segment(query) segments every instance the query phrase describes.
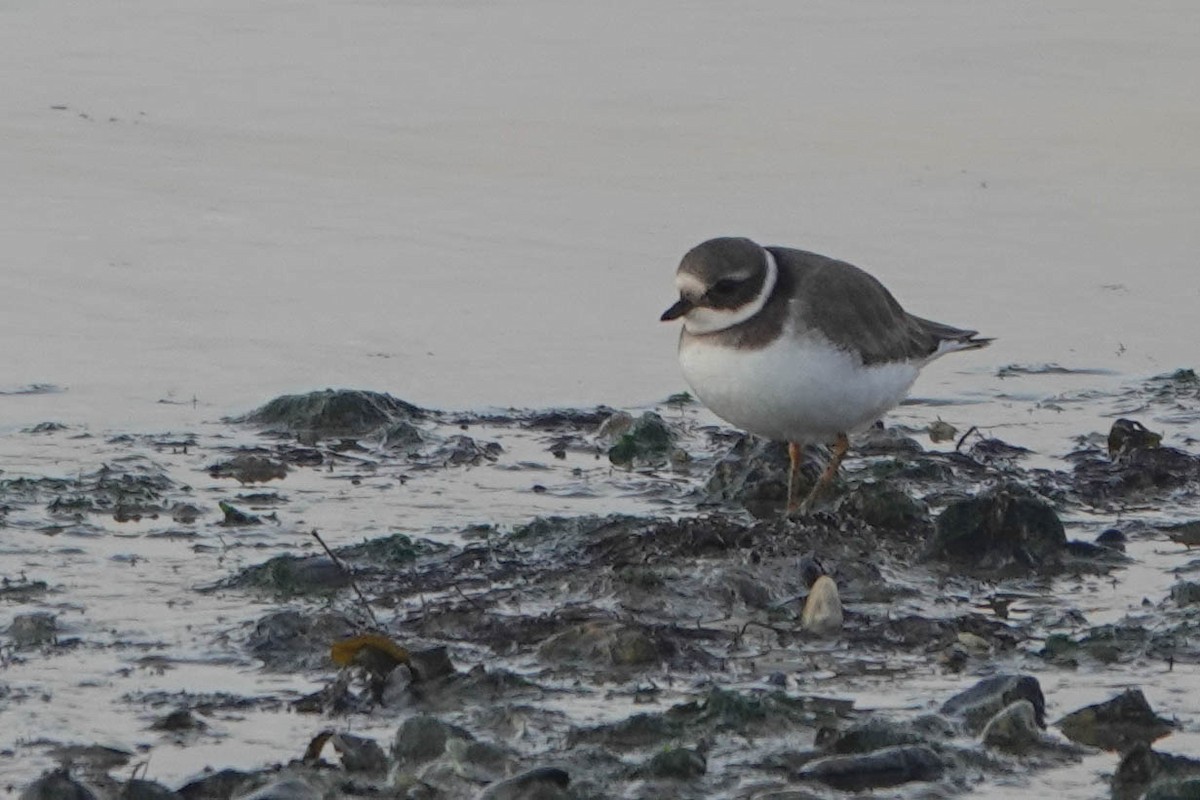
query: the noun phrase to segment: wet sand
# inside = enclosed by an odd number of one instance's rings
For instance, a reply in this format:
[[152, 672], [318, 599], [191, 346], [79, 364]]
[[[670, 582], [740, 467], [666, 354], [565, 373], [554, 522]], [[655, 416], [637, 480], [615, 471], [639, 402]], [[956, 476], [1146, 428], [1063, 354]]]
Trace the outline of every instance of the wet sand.
[[[576, 798], [650, 792], [664, 779], [682, 796], [748, 798], [788, 785], [838, 793], [809, 774], [834, 734], [880, 725], [936, 754], [936, 771], [906, 774], [907, 793], [933, 782], [948, 794], [1054, 790], [1069, 798], [1096, 797], [1125, 753], [1072, 746], [1057, 720], [1133, 686], [1172, 724], [1157, 752], [1194, 753], [1200, 712], [1190, 691], [1200, 657], [1189, 642], [1197, 608], [1185, 589], [1197, 568], [1186, 538], [1200, 476], [1200, 455], [1139, 440], [1124, 452], [1097, 431], [1051, 470], [1036, 465], [1050, 460], [968, 429], [935, 444], [925, 427], [893, 426], [859, 440], [836, 494], [813, 519], [784, 523], [778, 517], [786, 460], [781, 449], [743, 439], [690, 404], [667, 404], [622, 423], [614, 410], [478, 413], [427, 411], [389, 402], [379, 417], [352, 413], [345, 424], [225, 421], [191, 433], [95, 436], [71, 426], [44, 426], [3, 438], [7, 467], [3, 477], [7, 632], [5, 780], [20, 785], [63, 760], [92, 785], [144, 762], [147, 776], [178, 789], [208, 767], [245, 769], [243, 789], [274, 780], [323, 729], [350, 732], [389, 750], [401, 719], [428, 714], [506, 750], [491, 769], [464, 777], [453, 756], [440, 768], [389, 761], [393, 788], [418, 775], [452, 798], [539, 765], [568, 771]], [[1043, 691], [1047, 729], [1030, 752], [1006, 756], [950, 714], [932, 730], [920, 719], [978, 680], [999, 674], [1028, 674]], [[1029, 497], [1024, 543], [962, 554], [946, 538], [947, 509], [994, 496]], [[444, 646], [452, 672], [439, 676], [333, 662], [330, 647], [371, 630], [414, 652]], [[1152, 424], [1200, 411], [1194, 374], [1181, 372], [1090, 403], [1095, 414], [1139, 396]], [[804, 555], [816, 555], [841, 592], [846, 622], [829, 637], [804, 630]], [[662, 747], [700, 748], [708, 766], [692, 774], [644, 772]], [[735, 703], [724, 723], [686, 710], [695, 703]], [[668, 727], [649, 739], [626, 728], [646, 713]], [[933, 423], [949, 409], [909, 405], [903, 415]], [[320, 787], [335, 774], [296, 767], [290, 773]], [[665, 440], [638, 433], [650, 423], [664, 427]], [[952, 409], [969, 421], [977, 406]], [[369, 786], [384, 774], [355, 777]]]
[[[1100, 448], [1115, 419], [1132, 416], [1163, 435], [1163, 444], [1194, 454], [1200, 430], [1194, 396], [1173, 394], [1152, 378], [1195, 365], [1200, 164], [1195, 147], [1196, 8], [1184, 2], [1017, 5], [984, 9], [928, 1], [897, 8], [772, 2], [745, 9], [673, 3], [582, 9], [540, 2], [516, 6], [258, 5], [222, 1], [188, 9], [46, 3], [0, 10], [0, 83], [11, 109], [1, 129], [0, 332], [8, 355], [0, 382], [0, 513], [7, 647], [18, 615], [28, 648], [7, 651], [1, 696], [5, 781], [19, 786], [58, 760], [57, 746], [111, 744], [174, 789], [205, 764], [255, 768], [296, 757], [324, 724], [390, 741], [397, 720], [367, 713], [333, 720], [293, 713], [290, 703], [336, 679], [332, 664], [266, 672], [247, 640], [282, 601], [244, 588], [200, 593], [278, 554], [318, 554], [313, 527], [335, 548], [398, 533], [467, 549], [487, 524], [502, 538], [539, 516], [634, 514], [682, 520], [702, 513], [696, 493], [735, 440], [701, 410], [661, 406], [683, 386], [674, 357], [675, 330], [658, 323], [678, 256], [704, 237], [735, 233], [846, 258], [879, 276], [911, 311], [998, 337], [986, 352], [931, 366], [887, 425], [939, 453], [954, 449], [921, 433], [939, 419], [1030, 452], [1011, 458], [1019, 482], [1052, 489], [1039, 471], [1072, 472], [1079, 449]], [[1193, 556], [1165, 528], [1195, 519], [1194, 485], [1100, 507], [1050, 494], [1069, 538], [1091, 541], [1109, 526], [1127, 530], [1126, 563], [1100, 574], [956, 587], [937, 604], [904, 595], [901, 608], [935, 619], [996, 615], [975, 601], [1014, 594], [1015, 626], [1033, 638], [950, 670], [933, 652], [868, 654], [880, 674], [854, 676], [841, 662], [863, 644], [854, 638], [813, 653], [802, 636], [779, 645], [767, 632], [745, 646], [783, 648], [787, 692], [852, 700], [857, 713], [912, 717], [994, 670], [1018, 669], [1038, 677], [1053, 718], [1139, 685], [1157, 713], [1181, 720], [1163, 750], [1198, 752], [1195, 663], [1180, 657], [1168, 671], [1158, 649], [1074, 667], [1039, 657], [1043, 638], [1119, 623], [1156, 632], [1178, 624], [1171, 588], [1192, 576]], [[363, 386], [448, 412], [422, 423], [432, 438], [412, 455], [366, 442], [362, 452], [320, 444], [317, 464], [293, 464], [271, 498], [209, 469], [247, 447], [287, 462], [281, 441], [224, 421], [281, 393]], [[504, 410], [604, 404], [638, 414], [655, 407], [679, 433], [691, 466], [613, 468], [590, 420], [551, 434]], [[976, 794], [1001, 797], [1019, 790], [1090, 799], [1117, 758], [1103, 751], [1057, 767], [988, 771]], [[750, 692], [764, 674], [691, 668], [685, 681], [653, 669], [658, 711], [693, 698], [699, 682]], [[562, 700], [570, 726], [598, 725], [630, 713], [639, 682]], [[454, 664], [539, 672], [536, 656], [455, 640]], [[150, 727], [179, 703], [195, 707], [208, 733], [173, 736]], [[853, 593], [845, 598], [850, 629], [887, 618], [884, 609]], [[887, 580], [940, 583], [920, 563], [892, 554], [904, 568]], [[262, 518], [259, 526], [225, 526], [220, 501]], [[977, 453], [994, 476], [1008, 474], [1000, 455]], [[862, 454], [847, 469], [851, 483], [874, 463]], [[357, 604], [342, 588], [331, 602], [349, 615]], [[716, 757], [698, 792], [727, 772]], [[477, 454], [456, 433], [502, 450]], [[734, 501], [730, 525], [754, 525]], [[325, 602], [296, 599], [306, 615]]]

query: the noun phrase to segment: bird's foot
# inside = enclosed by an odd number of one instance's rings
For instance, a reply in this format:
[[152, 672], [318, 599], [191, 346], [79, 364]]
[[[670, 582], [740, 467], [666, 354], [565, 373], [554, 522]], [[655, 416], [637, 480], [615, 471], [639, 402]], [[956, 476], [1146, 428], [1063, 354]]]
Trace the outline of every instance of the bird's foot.
[[789, 476], [787, 509], [784, 518], [797, 518], [811, 516], [818, 498], [832, 483], [849, 446], [849, 442], [846, 434], [839, 434], [834, 445], [831, 459], [813, 487], [806, 497], [798, 503], [795, 500], [796, 483], [800, 453], [799, 446], [794, 443], [789, 443], [789, 453], [791, 457], [791, 469]]
[[812, 515], [816, 507], [816, 503], [818, 495], [817, 486], [804, 499], [798, 502], [789, 503], [784, 514], [785, 519], [802, 519]]

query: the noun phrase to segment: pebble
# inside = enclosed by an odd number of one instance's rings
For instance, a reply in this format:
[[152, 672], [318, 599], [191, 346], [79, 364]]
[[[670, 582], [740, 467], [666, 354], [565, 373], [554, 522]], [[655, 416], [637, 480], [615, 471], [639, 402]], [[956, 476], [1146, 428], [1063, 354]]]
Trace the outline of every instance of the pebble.
[[836, 584], [828, 575], [821, 575], [813, 584], [810, 590], [803, 609], [801, 623], [804, 630], [817, 635], [826, 636], [835, 635], [841, 631], [843, 623], [843, 611]]

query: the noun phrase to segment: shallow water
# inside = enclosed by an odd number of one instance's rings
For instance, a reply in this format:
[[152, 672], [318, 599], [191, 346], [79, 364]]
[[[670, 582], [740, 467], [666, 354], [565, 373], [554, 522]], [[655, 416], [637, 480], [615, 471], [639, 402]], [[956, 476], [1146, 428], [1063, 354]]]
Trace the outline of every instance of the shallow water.
[[[280, 393], [325, 385], [369, 386], [431, 406], [645, 404], [680, 388], [671, 328], [656, 321], [671, 299], [671, 271], [686, 248], [711, 235], [738, 233], [839, 256], [874, 271], [913, 312], [996, 335], [995, 348], [932, 366], [915, 390], [921, 395], [990, 398], [1015, 387], [979, 377], [1011, 363], [1110, 369], [1125, 375], [1156, 374], [1194, 361], [1197, 232], [1192, 212], [1200, 198], [1200, 157], [1191, 134], [1200, 122], [1194, 74], [1200, 45], [1191, 35], [1200, 12], [1188, 2], [1013, 4], [983, 9], [929, 0], [904, 6], [769, 2], [732, 13], [725, 4], [621, 3], [596, 10], [535, 0], [514, 5], [343, 3], [335, 11], [320, 4], [243, 4], [222, 0], [166, 13], [154, 5], [38, 3], [0, 10], [0, 83], [11, 110], [1, 124], [0, 335], [8, 353], [0, 391], [43, 382], [68, 388], [64, 394], [0, 405], [2, 427], [53, 419], [114, 427], [189, 427]], [[1091, 386], [1093, 381], [1051, 380], [1033, 389], [1039, 397]], [[195, 402], [201, 413], [181, 416], [158, 401]]]
[[[766, 2], [734, 11], [726, 4], [622, 3], [591, 9], [534, 0], [514, 4], [246, 4], [223, 0], [168, 12], [153, 4], [47, 2], [0, 8], [0, 87], [10, 110], [0, 122], [0, 334], [7, 355], [0, 376], [0, 477], [77, 475], [132, 454], [155, 459], [212, 506], [230, 487], [207, 477], [205, 455], [109, 440], [116, 434], [186, 432], [215, 447], [251, 436], [218, 422], [283, 392], [342, 385], [373, 388], [433, 407], [597, 405], [639, 408], [684, 388], [674, 358], [675, 328], [658, 323], [679, 255], [704, 237], [733, 233], [829, 253], [869, 268], [914, 312], [998, 337], [993, 347], [932, 364], [890, 422], [920, 429], [938, 417], [1034, 449], [1033, 462], [1058, 468], [1080, 434], [1106, 431], [1116, 415], [1136, 416], [1178, 447], [1200, 439], [1196, 410], [1144, 404], [1143, 378], [1196, 364], [1200, 181], [1197, 7], [1189, 2], [1020, 4], [986, 7], [928, 1], [904, 5]], [[314, 526], [334, 544], [389, 532], [454, 531], [471, 522], [518, 523], [540, 513], [688, 512], [613, 479], [606, 465], [573, 453], [532, 482], [531, 471], [500, 466], [550, 460], [541, 442], [494, 430], [507, 453], [498, 467], [359, 482], [300, 472], [287, 478], [288, 523], [244, 538], [205, 527], [194, 537], [158, 537], [171, 522], [115, 523], [49, 536], [4, 517], [0, 569], [48, 581], [55, 591], [30, 605], [5, 605], [0, 623], [31, 607], [58, 613], [63, 636], [82, 640], [69, 654], [7, 663], [1, 676], [10, 691], [48, 694], [3, 710], [5, 749], [54, 731], [58, 741], [145, 743], [149, 717], [119, 700], [126, 692], [219, 690], [287, 697], [315, 688], [259, 672], [226, 634], [263, 611], [241, 595], [199, 595], [192, 589], [284, 549], [307, 547]], [[154, 742], [151, 775], [170, 782], [206, 763], [251, 765], [296, 754], [313, 721], [284, 713], [221, 720], [229, 740], [179, 749]], [[1038, 675], [1065, 711], [1140, 684], [1156, 709], [1185, 721], [1169, 750], [1198, 752], [1197, 666], [1178, 663], [1171, 674]], [[1137, 613], [1143, 596], [1159, 601], [1186, 555], [1158, 539], [1131, 547], [1138, 561], [1116, 582], [1083, 586], [1091, 625]], [[1107, 755], [1058, 772], [1033, 775], [1022, 789], [1094, 797], [1093, 773], [1113, 767]], [[910, 703], [948, 688], [941, 677], [894, 698], [887, 687], [850, 686], [860, 704]], [[20, 783], [50, 761], [42, 754], [0, 764], [0, 778]], [[1111, 518], [1077, 518], [1071, 533], [1100, 531]], [[162, 673], [138, 659], [166, 651], [173, 663]], [[49, 435], [22, 432], [47, 420], [68, 426]], [[1165, 508], [1160, 521], [1186, 517], [1188, 508]]]

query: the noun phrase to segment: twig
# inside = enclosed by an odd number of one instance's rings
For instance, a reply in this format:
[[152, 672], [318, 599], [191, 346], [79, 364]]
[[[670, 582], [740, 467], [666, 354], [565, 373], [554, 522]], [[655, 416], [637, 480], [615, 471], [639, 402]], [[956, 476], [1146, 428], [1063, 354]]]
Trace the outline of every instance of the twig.
[[738, 632], [738, 637], [743, 637], [749, 628], [752, 626], [764, 629], [772, 632], [779, 636], [791, 635], [795, 633], [795, 630], [772, 626], [768, 624], [751, 620], [746, 622]]
[[958, 452], [961, 448], [967, 438], [973, 433], [978, 433], [978, 427], [973, 425], [960, 437], [956, 444], [955, 451]]
[[376, 629], [381, 629], [380, 624], [375, 616], [369, 603], [355, 580], [353, 572], [331, 551], [316, 529], [312, 529], [311, 534], [321, 546], [334, 563], [346, 574], [352, 587], [360, 600], [363, 607], [367, 613]]
[[457, 594], [464, 600], [481, 612], [486, 613], [486, 609], [473, 599], [467, 596], [461, 589], [457, 583], [453, 583], [452, 587]]

